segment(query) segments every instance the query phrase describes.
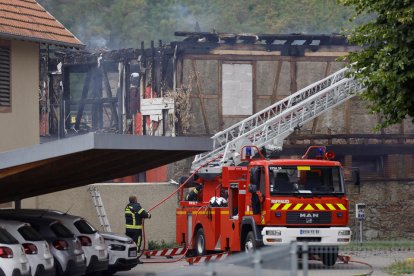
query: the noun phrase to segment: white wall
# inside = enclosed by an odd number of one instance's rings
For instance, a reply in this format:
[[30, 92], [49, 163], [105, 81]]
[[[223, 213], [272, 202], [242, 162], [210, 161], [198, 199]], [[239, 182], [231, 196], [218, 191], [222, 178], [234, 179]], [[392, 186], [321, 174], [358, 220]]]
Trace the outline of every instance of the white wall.
[[11, 91], [12, 111], [8, 113], [0, 113], [0, 152], [28, 146], [39, 143], [39, 93], [38, 89], [39, 85], [39, 45], [35, 43], [19, 41], [11, 41]]
[[[136, 195], [142, 207], [148, 210], [170, 194], [178, 187], [167, 183], [147, 183], [115, 184], [111, 183], [109, 184], [95, 184], [100, 192], [111, 227], [112, 232], [121, 233], [125, 233], [124, 222], [124, 209], [128, 201], [128, 197], [132, 194]], [[68, 213], [82, 216], [98, 228], [100, 224], [90, 196], [88, 192], [88, 186], [76, 188], [49, 194], [29, 199], [22, 200], [22, 208], [38, 208], [57, 209], [63, 211], [69, 211]], [[175, 223], [176, 219], [175, 214], [177, 206], [177, 196], [174, 195], [162, 205], [151, 212], [152, 218], [145, 221], [146, 238], [147, 242], [150, 240], [171, 242], [175, 241]]]

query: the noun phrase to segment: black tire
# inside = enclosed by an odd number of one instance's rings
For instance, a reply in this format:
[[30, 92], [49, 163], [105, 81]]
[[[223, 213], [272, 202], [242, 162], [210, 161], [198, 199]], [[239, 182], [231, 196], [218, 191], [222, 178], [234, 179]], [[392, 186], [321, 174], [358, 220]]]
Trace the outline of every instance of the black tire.
[[248, 252], [253, 252], [257, 249], [257, 245], [253, 231], [249, 231], [247, 234], [245, 239], [244, 240], [244, 244], [243, 244], [245, 252], [250, 253]]
[[335, 265], [338, 255], [337, 251], [336, 253], [324, 253], [320, 255], [321, 260], [323, 264], [327, 266], [331, 266]]
[[206, 254], [205, 243], [205, 236], [203, 228], [199, 228], [196, 234], [195, 241], [195, 254], [198, 256], [202, 256]]

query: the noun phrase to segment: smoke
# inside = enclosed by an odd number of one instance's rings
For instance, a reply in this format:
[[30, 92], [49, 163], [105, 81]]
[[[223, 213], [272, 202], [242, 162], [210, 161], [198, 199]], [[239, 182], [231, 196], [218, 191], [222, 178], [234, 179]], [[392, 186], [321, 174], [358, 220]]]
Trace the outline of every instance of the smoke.
[[79, 39], [85, 44], [86, 44], [88, 48], [108, 48], [109, 46], [109, 40], [105, 37], [106, 33], [102, 33], [96, 32], [93, 31], [93, 28], [87, 28], [88, 24], [85, 22], [78, 22], [74, 31], [74, 32]]
[[203, 12], [199, 13], [193, 11], [186, 6], [180, 4], [176, 4], [171, 7], [171, 18], [178, 18], [177, 25], [177, 30], [181, 31], [198, 32], [212, 32], [215, 28], [214, 22], [217, 22], [218, 19], [216, 14], [209, 12], [212, 10], [203, 9], [202, 8]]
[[51, 0], [39, 0], [58, 13], [63, 13], [61, 22], [68, 25], [73, 33], [90, 48], [116, 48], [139, 47], [141, 41], [148, 43], [152, 40], [157, 41], [161, 39], [164, 43], [181, 39], [174, 36], [175, 31], [201, 32], [260, 33], [327, 33], [338, 32], [346, 24], [349, 11], [335, 4], [335, 0], [327, 0], [329, 8], [322, 9], [319, 0], [308, 0], [307, 9], [301, 9], [302, 2], [283, 0], [266, 2], [262, 0], [214, 1], [197, 0], [187, 1], [182, 0], [168, 1], [134, 1], [130, 0], [118, 1], [107, 1], [99, 0], [92, 2], [77, 0], [81, 7], [76, 7], [69, 5], [69, 1], [55, 2]]

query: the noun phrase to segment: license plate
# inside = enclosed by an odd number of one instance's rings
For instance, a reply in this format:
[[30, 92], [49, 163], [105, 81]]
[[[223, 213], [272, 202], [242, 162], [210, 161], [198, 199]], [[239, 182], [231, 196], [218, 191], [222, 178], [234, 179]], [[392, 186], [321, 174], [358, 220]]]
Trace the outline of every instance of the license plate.
[[46, 263], [47, 265], [51, 265], [52, 263], [52, 259], [46, 259]]
[[22, 266], [22, 271], [26, 271], [28, 268], [26, 263], [23, 263]]
[[300, 234], [303, 235], [319, 235], [320, 233], [320, 231], [316, 229], [300, 229]]
[[136, 250], [133, 250], [129, 251], [129, 257], [137, 257], [137, 251]]

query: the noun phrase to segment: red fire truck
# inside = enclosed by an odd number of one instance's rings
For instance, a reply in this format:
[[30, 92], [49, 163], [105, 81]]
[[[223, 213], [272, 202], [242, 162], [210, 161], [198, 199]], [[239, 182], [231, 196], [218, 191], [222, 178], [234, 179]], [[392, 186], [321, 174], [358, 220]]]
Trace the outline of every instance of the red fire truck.
[[[213, 151], [195, 157], [192, 165], [193, 177], [186, 185], [192, 189], [186, 197], [181, 191], [180, 205], [176, 212], [176, 240], [178, 244], [187, 244], [195, 254], [202, 255], [209, 251], [233, 251], [252, 250], [263, 245], [286, 245], [293, 241], [300, 243], [308, 242], [312, 253], [317, 254], [325, 265], [335, 265], [339, 245], [349, 244], [351, 237], [351, 229], [347, 227], [349, 206], [345, 193], [344, 174], [340, 162], [332, 161], [334, 154], [326, 151], [326, 147], [311, 147], [301, 159], [272, 159], [267, 156], [263, 156], [261, 152], [274, 152], [281, 149], [285, 138], [306, 123], [332, 108], [350, 99], [365, 89], [362, 85], [347, 75], [348, 68], [344, 68], [323, 79], [312, 84], [222, 131], [213, 136]], [[355, 170], [355, 184], [359, 183], [359, 175]]]
[[180, 205], [176, 212], [177, 223], [176, 240], [178, 244], [188, 244], [195, 254], [204, 255], [208, 251], [249, 251], [263, 245], [285, 245], [293, 242], [307, 242], [325, 265], [335, 265], [339, 245], [349, 244], [351, 237], [351, 230], [347, 226], [349, 205], [345, 193], [343, 170], [339, 162], [330, 160], [335, 154], [326, 151], [325, 147], [310, 147], [302, 159], [266, 159], [256, 147], [243, 147], [241, 155], [241, 164], [237, 166], [223, 166], [220, 174], [212, 174], [201, 173], [188, 185], [194, 187], [189, 189], [195, 196], [190, 201], [185, 199], [184, 193], [181, 193]]

